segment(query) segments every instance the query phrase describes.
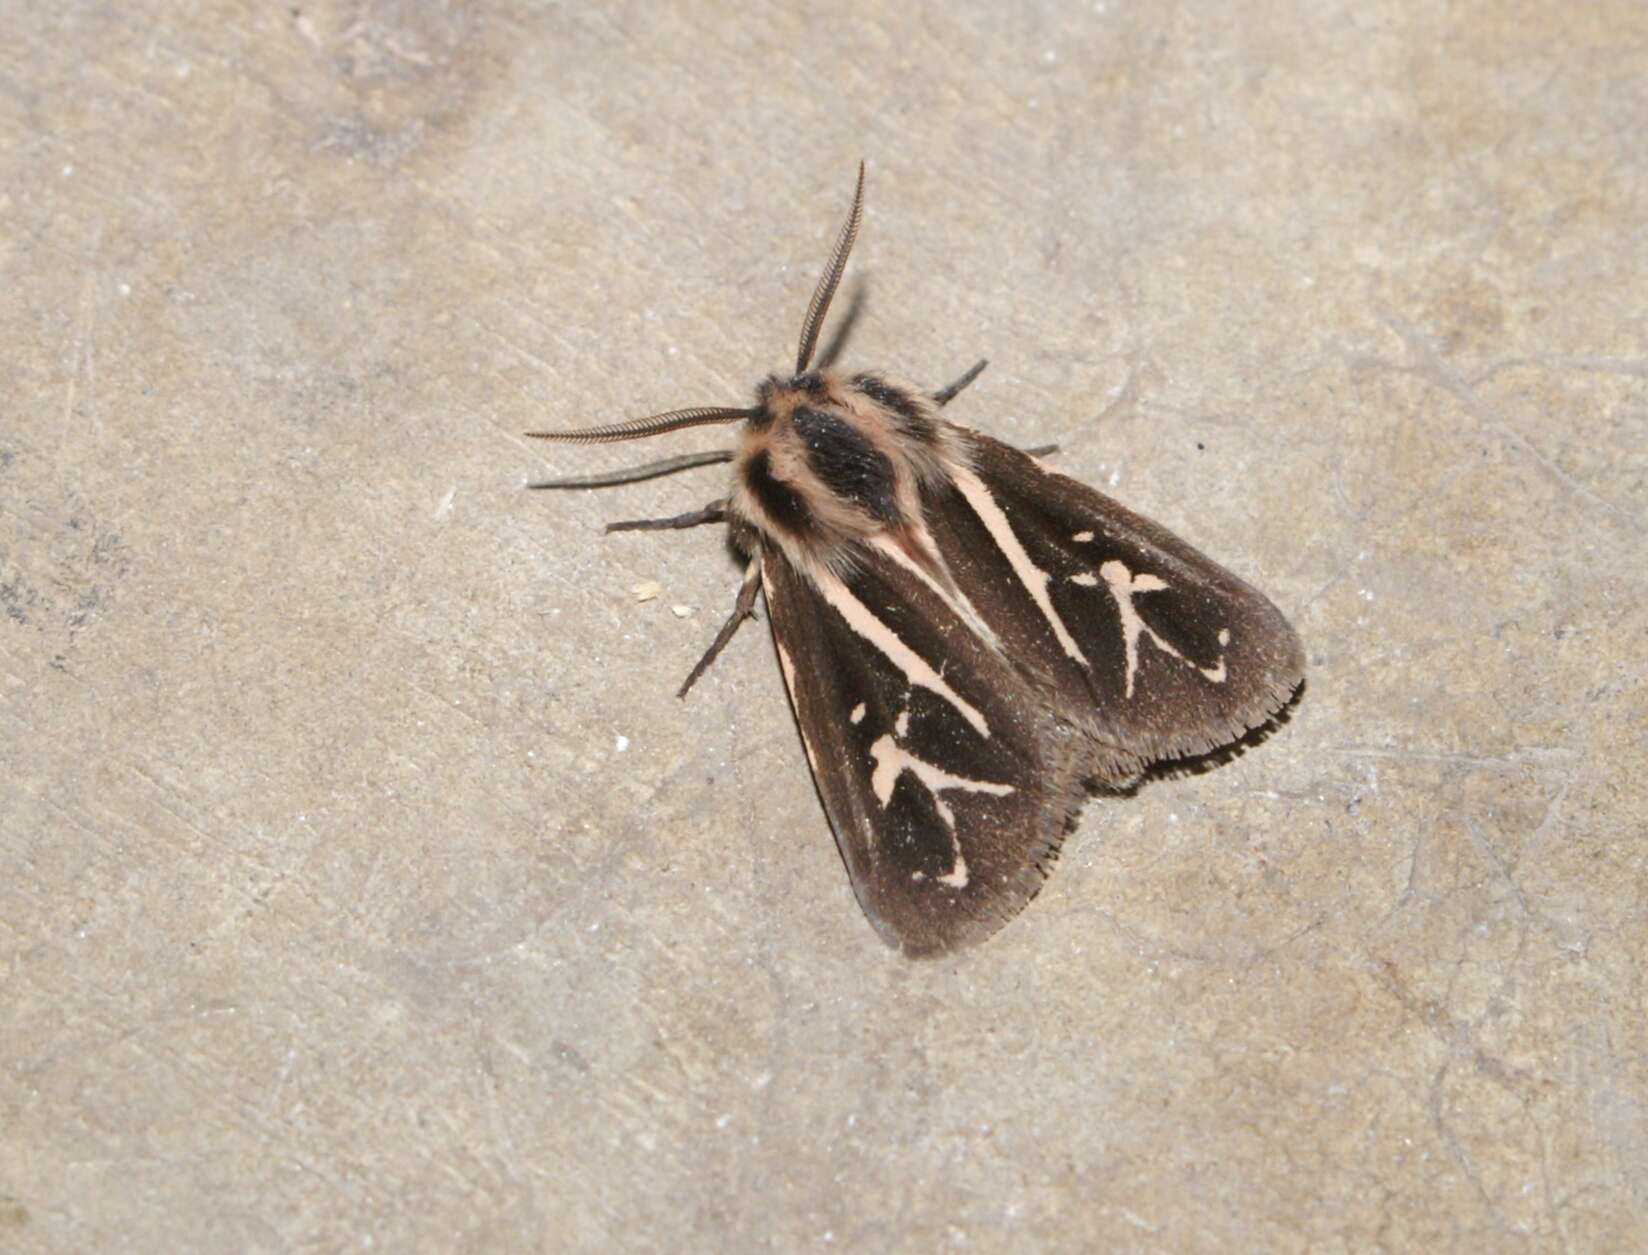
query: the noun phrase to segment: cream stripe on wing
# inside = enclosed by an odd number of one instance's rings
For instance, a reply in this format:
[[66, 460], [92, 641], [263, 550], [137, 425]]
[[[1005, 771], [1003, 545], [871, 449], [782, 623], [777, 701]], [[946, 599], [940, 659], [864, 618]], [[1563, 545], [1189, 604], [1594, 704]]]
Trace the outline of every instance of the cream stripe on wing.
[[952, 870], [936, 878], [941, 883], [956, 889], [965, 888], [969, 882], [969, 870], [958, 839], [954, 812], [939, 794], [944, 790], [962, 790], [999, 796], [1012, 794], [1015, 787], [1004, 783], [974, 780], [954, 775], [920, 758], [899, 746], [891, 735], [883, 735], [871, 747], [870, 752], [875, 765], [871, 781], [872, 790], [884, 809], [889, 805], [899, 777], [906, 772], [912, 774], [927, 790], [941, 819], [948, 829], [953, 849]]
[[[781, 670], [792, 702], [799, 710], [799, 700], [796, 694], [796, 674], [794, 665], [787, 650], [774, 638]], [[815, 776], [820, 772], [819, 762], [809, 739], [803, 721], [796, 719], [806, 757]]]
[[1086, 668], [1090, 665], [1051, 602], [1048, 590], [1051, 577], [1034, 564], [1013, 530], [1009, 521], [984, 484], [970, 468], [958, 467], [952, 470], [952, 480], [1008, 560], [1015, 574], [1044, 616], [1065, 653]]
[[822, 571], [814, 578], [819, 591], [853, 631], [878, 649], [906, 678], [910, 684], [928, 689], [948, 702], [984, 737], [990, 737], [990, 729], [983, 715], [952, 689], [938, 672], [903, 641], [849, 590], [841, 580], [826, 571]]
[[[952, 592], [935, 581], [930, 573], [918, 564], [900, 547], [879, 533], [868, 542], [871, 547], [905, 570], [913, 574], [945, 602], [970, 629], [994, 651], [1000, 652], [1001, 646], [998, 638], [959, 587]], [[917, 523], [914, 528], [917, 539], [930, 554], [937, 555], [938, 550], [924, 525]]]

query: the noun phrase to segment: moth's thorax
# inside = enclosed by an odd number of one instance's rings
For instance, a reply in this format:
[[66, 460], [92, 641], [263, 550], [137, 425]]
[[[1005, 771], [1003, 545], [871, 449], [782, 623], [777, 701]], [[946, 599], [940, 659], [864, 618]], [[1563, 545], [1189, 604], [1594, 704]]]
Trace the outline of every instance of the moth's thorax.
[[953, 469], [967, 460], [958, 430], [939, 418], [933, 401], [922, 393], [867, 372], [854, 375], [825, 371], [805, 373], [788, 379], [770, 377], [758, 387], [754, 414], [746, 423], [736, 458], [731, 506], [735, 513], [780, 546], [798, 568], [809, 573], [821, 567], [839, 571], [851, 564], [851, 549], [881, 533], [902, 534], [921, 527], [921, 489], [948, 479]]

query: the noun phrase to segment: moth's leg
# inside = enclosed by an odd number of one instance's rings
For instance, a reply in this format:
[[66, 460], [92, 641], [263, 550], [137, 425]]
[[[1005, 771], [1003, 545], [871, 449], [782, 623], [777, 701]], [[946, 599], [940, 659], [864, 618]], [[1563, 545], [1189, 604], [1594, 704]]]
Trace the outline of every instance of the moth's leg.
[[530, 483], [525, 486], [530, 489], [579, 489], [603, 487], [637, 482], [687, 469], [731, 461], [735, 456], [735, 451], [729, 449], [679, 455], [647, 463], [636, 467], [581, 476], [572, 476]]
[[975, 380], [987, 366], [987, 359], [981, 359], [960, 377], [945, 387], [932, 394], [932, 399], [937, 406], [942, 407], [946, 405]]
[[749, 562], [733, 611], [721, 628], [708, 649], [689, 674], [677, 694], [678, 698], [683, 698], [693, 685], [700, 678], [731, 639], [744, 619], [753, 617], [753, 606], [761, 585], [761, 558], [758, 552]]
[[623, 521], [606, 524], [607, 533], [630, 530], [649, 530], [682, 529], [709, 523], [724, 521], [726, 517], [726, 499], [719, 499], [698, 510], [671, 517]]
[[[937, 406], [943, 407], [977, 378], [987, 366], [987, 359], [981, 359], [958, 379], [933, 394], [931, 398]], [[1050, 444], [1021, 450], [1031, 457], [1043, 457], [1058, 451], [1059, 445]]]

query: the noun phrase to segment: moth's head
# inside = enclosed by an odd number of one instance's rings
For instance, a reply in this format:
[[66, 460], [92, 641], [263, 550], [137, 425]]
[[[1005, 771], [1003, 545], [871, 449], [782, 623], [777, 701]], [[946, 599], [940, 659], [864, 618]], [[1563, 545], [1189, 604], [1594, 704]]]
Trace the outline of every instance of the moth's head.
[[758, 386], [756, 406], [748, 408], [713, 406], [680, 409], [633, 420], [574, 431], [525, 433], [530, 437], [582, 443], [605, 443], [657, 435], [703, 424], [745, 421], [754, 429], [770, 424], [777, 417], [786, 416], [808, 397], [820, 397], [835, 375], [810, 369], [822, 325], [843, 273], [861, 221], [865, 168], [861, 161], [851, 211], [838, 236], [824, 272], [812, 296], [803, 322], [794, 374], [785, 379], [774, 374]]
[[797, 408], [812, 405], [826, 405], [838, 398], [838, 376], [833, 372], [809, 370], [790, 375], [770, 374], [757, 386], [754, 403], [749, 412], [749, 427], [756, 429], [768, 427], [775, 421], [787, 421]]

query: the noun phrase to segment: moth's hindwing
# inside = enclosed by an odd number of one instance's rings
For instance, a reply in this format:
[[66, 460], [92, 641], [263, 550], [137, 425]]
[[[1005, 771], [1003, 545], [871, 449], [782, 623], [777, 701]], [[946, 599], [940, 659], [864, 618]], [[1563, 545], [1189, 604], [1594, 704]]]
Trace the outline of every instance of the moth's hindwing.
[[1292, 698], [1303, 678], [1303, 651], [1291, 626], [1267, 598], [1180, 539], [1085, 485], [1046, 469], [1026, 454], [970, 431], [974, 467], [929, 494], [925, 514], [935, 540], [958, 585], [996, 633], [1006, 656], [1028, 676], [1041, 678], [1059, 713], [1092, 737], [1094, 776], [1103, 783], [1124, 784], [1143, 762], [1203, 754], [1228, 744], [1272, 718]]
[[886, 941], [913, 956], [938, 954], [984, 939], [1038, 892], [1083, 792], [1085, 739], [1056, 714], [1044, 695], [967, 625], [946, 600], [878, 549], [864, 548], [850, 575], [806, 580], [773, 546], [763, 550], [763, 579], [775, 645], [814, 778], [861, 907]]

